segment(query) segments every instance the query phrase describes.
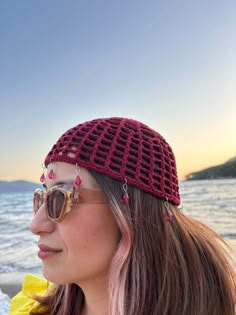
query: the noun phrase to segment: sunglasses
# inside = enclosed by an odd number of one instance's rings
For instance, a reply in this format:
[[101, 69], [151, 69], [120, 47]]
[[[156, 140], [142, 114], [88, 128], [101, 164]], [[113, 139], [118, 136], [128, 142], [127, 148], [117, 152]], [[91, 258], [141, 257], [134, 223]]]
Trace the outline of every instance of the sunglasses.
[[49, 191], [45, 192], [40, 189], [36, 189], [33, 195], [33, 209], [34, 215], [37, 213], [41, 206], [45, 203], [45, 207], [47, 216], [51, 220], [59, 222], [63, 220], [67, 213], [71, 211], [73, 205], [77, 204], [105, 204], [106, 202], [105, 196], [102, 190], [90, 189], [75, 186], [71, 185], [62, 185], [58, 186], [53, 186]]

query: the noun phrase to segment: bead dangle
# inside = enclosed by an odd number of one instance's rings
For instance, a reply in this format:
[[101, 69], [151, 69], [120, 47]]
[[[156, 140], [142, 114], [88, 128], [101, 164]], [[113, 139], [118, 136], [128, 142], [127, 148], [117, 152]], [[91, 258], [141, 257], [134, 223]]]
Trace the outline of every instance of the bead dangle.
[[75, 184], [77, 186], [81, 186], [82, 181], [80, 176], [79, 175], [80, 171], [80, 167], [76, 164], [76, 168], [75, 173], [76, 173]]
[[40, 177], [40, 182], [44, 183], [45, 181], [45, 172], [46, 168], [44, 164], [42, 164], [43, 172], [41, 176]]
[[122, 188], [124, 192], [122, 198], [122, 202], [127, 204], [129, 201], [129, 197], [128, 193], [127, 189], [128, 190], [127, 180], [126, 178], [124, 179], [125, 181], [122, 186]]
[[163, 217], [168, 221], [172, 221], [173, 219], [173, 214], [170, 209], [170, 205], [168, 201], [168, 198], [166, 198], [166, 200], [164, 202], [164, 206], [166, 210], [166, 215]]
[[54, 163], [50, 163], [51, 167], [51, 168], [48, 174], [48, 178], [51, 179], [55, 179], [55, 173], [54, 168], [55, 170]]

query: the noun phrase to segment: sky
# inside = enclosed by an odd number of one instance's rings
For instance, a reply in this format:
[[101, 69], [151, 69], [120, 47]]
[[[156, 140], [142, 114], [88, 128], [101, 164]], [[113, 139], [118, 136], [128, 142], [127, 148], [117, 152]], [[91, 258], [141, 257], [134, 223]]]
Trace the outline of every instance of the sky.
[[183, 179], [187, 174], [211, 166], [223, 163], [236, 155], [236, 0], [230, 0], [147, 0], [106, 0], [50, 1], [6, 0], [0, 3], [0, 180], [15, 180], [20, 179], [39, 182], [39, 178], [42, 172], [42, 162], [53, 145], [66, 130], [82, 122], [101, 117], [126, 117], [138, 120], [160, 133], [171, 146], [175, 154], [179, 178]]

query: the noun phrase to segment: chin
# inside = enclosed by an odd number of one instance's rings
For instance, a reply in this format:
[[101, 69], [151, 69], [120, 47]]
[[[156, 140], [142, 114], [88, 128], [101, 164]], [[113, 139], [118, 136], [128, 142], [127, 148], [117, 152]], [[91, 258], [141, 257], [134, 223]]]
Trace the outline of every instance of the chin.
[[62, 274], [57, 270], [57, 268], [50, 267], [50, 268], [46, 266], [43, 266], [42, 272], [44, 276], [48, 281], [53, 283], [59, 285], [67, 284], [68, 283], [64, 281], [66, 280], [62, 278], [64, 277], [59, 276]]
[[60, 270], [54, 266], [49, 266], [51, 267], [45, 266], [43, 266], [42, 272], [45, 278], [46, 279], [50, 282], [57, 285], [64, 285], [74, 283], [74, 278], [67, 274], [65, 274], [65, 270]]

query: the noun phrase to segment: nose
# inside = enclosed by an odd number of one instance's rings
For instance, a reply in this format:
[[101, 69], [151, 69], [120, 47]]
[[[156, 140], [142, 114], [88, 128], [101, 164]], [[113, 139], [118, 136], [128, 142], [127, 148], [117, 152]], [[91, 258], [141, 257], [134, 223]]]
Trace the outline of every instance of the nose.
[[36, 235], [40, 235], [44, 233], [49, 233], [53, 232], [55, 228], [55, 224], [52, 220], [48, 219], [47, 215], [46, 214], [45, 203], [41, 205], [41, 206], [37, 212], [34, 216], [31, 222], [30, 227], [31, 232]]

